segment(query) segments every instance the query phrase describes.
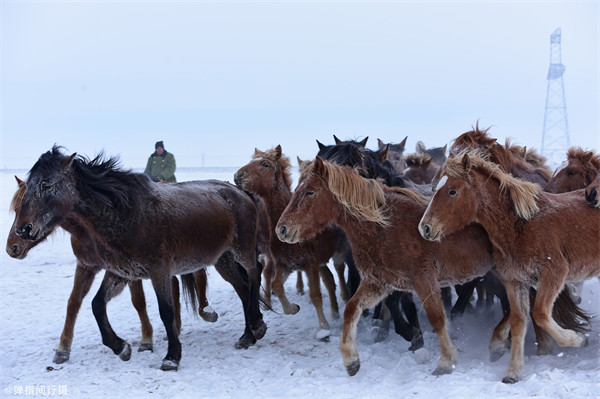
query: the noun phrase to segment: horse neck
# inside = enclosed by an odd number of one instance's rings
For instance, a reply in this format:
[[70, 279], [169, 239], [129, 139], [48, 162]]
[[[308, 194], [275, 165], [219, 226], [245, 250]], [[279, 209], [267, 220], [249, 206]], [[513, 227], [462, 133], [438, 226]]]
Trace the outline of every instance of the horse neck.
[[518, 225], [524, 221], [515, 214], [514, 206], [507, 192], [501, 192], [498, 182], [485, 176], [478, 176], [481, 184], [476, 192], [479, 197], [479, 205], [476, 217], [474, 221], [482, 226], [486, 231], [492, 243], [504, 256], [511, 252], [511, 248], [514, 248], [517, 240]]
[[290, 190], [282, 180], [279, 183], [274, 185], [270, 191], [262, 193], [256, 193], [261, 197], [265, 203], [267, 211], [268, 212], [271, 225], [270, 227], [273, 228], [290, 201], [292, 194]]

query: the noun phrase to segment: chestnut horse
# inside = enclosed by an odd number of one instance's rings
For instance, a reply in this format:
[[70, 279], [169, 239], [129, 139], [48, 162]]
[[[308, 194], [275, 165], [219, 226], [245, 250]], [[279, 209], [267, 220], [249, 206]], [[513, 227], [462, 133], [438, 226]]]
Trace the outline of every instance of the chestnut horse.
[[563, 167], [559, 168], [544, 187], [544, 191], [555, 193], [561, 193], [585, 188], [590, 185], [597, 176], [600, 169], [600, 155], [592, 151], [586, 151], [579, 147], [571, 147], [567, 153], [567, 163]]
[[600, 170], [596, 178], [592, 182], [585, 190], [585, 197], [588, 204], [593, 207], [600, 208]]
[[[272, 287], [280, 301], [286, 314], [296, 314], [299, 309], [298, 305], [290, 303], [286, 296], [283, 284], [291, 272], [299, 269], [307, 273], [309, 284], [309, 294], [318, 318], [320, 331], [316, 334], [318, 339], [325, 340], [329, 338], [330, 328], [322, 308], [322, 300], [319, 275], [322, 278], [328, 291], [332, 317], [339, 318], [339, 310], [335, 290], [335, 281], [327, 265], [328, 262], [340, 248], [339, 244], [345, 241], [344, 233], [340, 229], [331, 227], [313, 239], [304, 241], [296, 245], [290, 245], [282, 242], [273, 234], [270, 243], [270, 250], [274, 261], [275, 276], [272, 282]], [[263, 152], [256, 149], [251, 161], [236, 172], [234, 178], [235, 183], [244, 190], [254, 194], [265, 202], [270, 222], [270, 231], [274, 231], [275, 224], [291, 198], [291, 165], [288, 157], [282, 154], [281, 145]], [[350, 255], [349, 246], [340, 246], [346, 257]]]
[[484, 274], [494, 266], [491, 254], [491, 245], [484, 230], [480, 226], [472, 225], [453, 235], [450, 240], [440, 243], [425, 241], [419, 234], [417, 226], [426, 208], [427, 201], [414, 190], [385, 186], [380, 181], [362, 178], [354, 168], [332, 164], [317, 157], [312, 167], [304, 172], [289, 204], [279, 220], [276, 230], [279, 239], [290, 244], [313, 237], [334, 223], [343, 228], [349, 239], [356, 264], [362, 277], [359, 289], [346, 305], [340, 348], [344, 365], [351, 376], [359, 371], [360, 362], [356, 344], [357, 323], [363, 310], [374, 305], [394, 290], [412, 291], [416, 292], [439, 339], [441, 356], [433, 375], [451, 373], [457, 359], [457, 352], [449, 336], [439, 287], [463, 282]]
[[433, 178], [439, 169], [440, 165], [433, 164], [433, 159], [429, 154], [425, 153], [423, 154], [409, 154], [405, 157], [406, 167], [403, 172], [404, 176], [417, 184], [426, 184], [431, 183]]
[[106, 311], [107, 301], [122, 289], [126, 282], [150, 278], [157, 296], [161, 318], [165, 326], [168, 339], [168, 351], [161, 365], [162, 370], [177, 370], [181, 357], [181, 345], [177, 335], [171, 280], [172, 275], [189, 273], [213, 264], [221, 275], [233, 285], [243, 304], [246, 324], [245, 330], [235, 347], [246, 348], [264, 336], [266, 329], [259, 307], [260, 267], [256, 255], [256, 207], [250, 198], [231, 184], [214, 180], [171, 184], [154, 184], [145, 175], [119, 169], [116, 157], [105, 160], [102, 153], [92, 160], [74, 154], [66, 157], [56, 145], [51, 150], [42, 155], [29, 172], [26, 192], [14, 223], [16, 234], [25, 240], [34, 241], [43, 240], [69, 216], [73, 222], [72, 237], [88, 237], [79, 241], [78, 260], [90, 267], [108, 269], [92, 305], [104, 343], [125, 361], [131, 345], [116, 335], [109, 323]]
[[[523, 346], [527, 323], [527, 310], [530, 306], [529, 287], [537, 283], [537, 295], [533, 305], [532, 316], [536, 323], [553, 337], [559, 345], [577, 347], [587, 345], [587, 338], [582, 332], [561, 328], [552, 317], [552, 311], [555, 300], [567, 281], [580, 281], [600, 274], [600, 213], [595, 209], [588, 207], [583, 198], [583, 189], [562, 194], [544, 193], [539, 185], [520, 180], [507, 173], [498, 165], [483, 158], [480, 152], [471, 150], [449, 158], [441, 171], [441, 177], [432, 200], [419, 225], [419, 230], [425, 239], [442, 243], [455, 232], [474, 223], [481, 225], [487, 232], [493, 244], [494, 258], [498, 263], [498, 272], [502, 278], [506, 288], [510, 305], [510, 329], [512, 336], [511, 353], [508, 370], [502, 382], [513, 383], [519, 380], [524, 364]], [[569, 228], [575, 224], [578, 228]]]

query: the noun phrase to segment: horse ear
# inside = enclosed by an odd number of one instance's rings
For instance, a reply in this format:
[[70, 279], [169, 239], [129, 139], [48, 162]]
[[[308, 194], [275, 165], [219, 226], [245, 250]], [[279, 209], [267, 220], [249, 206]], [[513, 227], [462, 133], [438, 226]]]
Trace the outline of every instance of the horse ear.
[[368, 138], [368, 135], [366, 138], [359, 143], [362, 147], [366, 147], [367, 142]]
[[388, 143], [383, 150], [382, 149], [379, 153], [380, 162], [383, 163], [387, 158], [388, 153], [389, 149], [389, 143]]
[[279, 160], [281, 158], [282, 154], [282, 150], [281, 145], [277, 145], [277, 147], [275, 149], [275, 160]]
[[447, 144], [442, 147], [442, 151], [444, 155], [446, 154], [447, 146]]
[[334, 134], [333, 137], [336, 145], [340, 144], [341, 142], [342, 144], [342, 141], [338, 139]]
[[63, 165], [65, 169], [70, 169], [71, 165], [77, 154], [78, 153], [73, 153], [71, 156], [67, 157], [62, 161], [62, 165]]
[[380, 150], [384, 148], [385, 146], [385, 145], [382, 140], [381, 141], [378, 137], [377, 142], [378, 140], [378, 147]]
[[464, 168], [466, 171], [470, 170], [471, 165], [471, 161], [469, 155], [465, 153], [462, 159], [462, 164]]
[[316, 141], [318, 145], [319, 149], [319, 150], [323, 150], [326, 146], [317, 140]]
[[14, 176], [17, 182], [19, 187], [25, 184], [25, 182], [15, 175], [16, 176]]
[[314, 172], [322, 176], [325, 176], [325, 167], [323, 161], [321, 157], [317, 156], [314, 163]]
[[404, 149], [406, 144], [407, 138], [409, 136], [406, 136], [403, 141], [399, 143], [399, 145], [402, 149], [403, 151]]
[[424, 153], [426, 150], [425, 144], [421, 141], [418, 141], [416, 145], [416, 152], [419, 153]]

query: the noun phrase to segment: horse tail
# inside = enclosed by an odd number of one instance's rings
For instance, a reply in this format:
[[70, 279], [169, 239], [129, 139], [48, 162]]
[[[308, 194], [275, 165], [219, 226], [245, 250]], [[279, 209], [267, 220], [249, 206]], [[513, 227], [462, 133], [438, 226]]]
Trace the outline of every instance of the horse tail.
[[197, 310], [198, 308], [198, 304], [197, 297], [198, 293], [197, 288], [195, 281], [194, 275], [191, 273], [181, 275], [182, 284], [186, 305], [189, 309], [190, 305], [193, 309], [193, 313], [197, 318], [198, 314]]
[[589, 332], [591, 329], [591, 321], [592, 317], [576, 304], [568, 287], [565, 286], [555, 301], [553, 308], [552, 315], [554, 319], [561, 327], [581, 333]]

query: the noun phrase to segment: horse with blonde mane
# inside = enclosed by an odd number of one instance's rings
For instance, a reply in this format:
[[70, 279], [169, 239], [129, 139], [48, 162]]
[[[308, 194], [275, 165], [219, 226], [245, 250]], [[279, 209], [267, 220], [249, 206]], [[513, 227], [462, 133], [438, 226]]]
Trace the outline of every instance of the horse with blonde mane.
[[477, 276], [482, 276], [494, 266], [491, 254], [491, 245], [483, 229], [476, 225], [470, 226], [455, 234], [447, 242], [436, 243], [423, 240], [416, 227], [428, 203], [416, 190], [385, 186], [379, 181], [361, 177], [355, 168], [328, 163], [317, 157], [313, 165], [302, 174], [299, 184], [276, 227], [277, 236], [284, 242], [291, 244], [313, 237], [334, 223], [345, 231], [350, 242], [356, 265], [362, 277], [358, 290], [346, 305], [340, 348], [344, 365], [349, 375], [355, 375], [361, 367], [356, 343], [357, 323], [364, 309], [374, 306], [394, 290], [416, 292], [438, 337], [440, 345], [441, 356], [433, 374], [438, 375], [451, 373], [457, 360], [457, 352], [449, 337], [445, 314], [439, 287], [465, 282]]
[[[552, 317], [554, 302], [564, 286], [565, 282], [578, 281], [600, 275], [600, 213], [595, 209], [588, 207], [583, 198], [583, 190], [559, 194], [544, 193], [539, 185], [518, 179], [507, 173], [498, 165], [491, 162], [478, 151], [466, 151], [448, 159], [440, 172], [441, 177], [436, 187], [435, 193], [419, 225], [419, 230], [425, 239], [442, 243], [458, 231], [476, 222], [486, 230], [493, 245], [494, 258], [498, 263], [498, 271], [506, 287], [510, 305], [510, 328], [512, 339], [509, 367], [502, 382], [513, 383], [519, 380], [524, 366], [523, 346], [527, 323], [527, 311], [530, 307], [529, 288], [537, 284], [537, 295], [533, 305], [532, 316], [536, 323], [553, 337], [559, 345], [577, 347], [588, 345], [584, 332], [562, 328]], [[578, 228], [571, 228], [574, 222]]]
[[593, 151], [586, 151], [579, 147], [571, 147], [568, 151], [566, 164], [559, 168], [544, 187], [544, 191], [555, 193], [559, 193], [577, 190], [588, 187], [598, 175], [600, 168], [600, 154], [597, 154]]

